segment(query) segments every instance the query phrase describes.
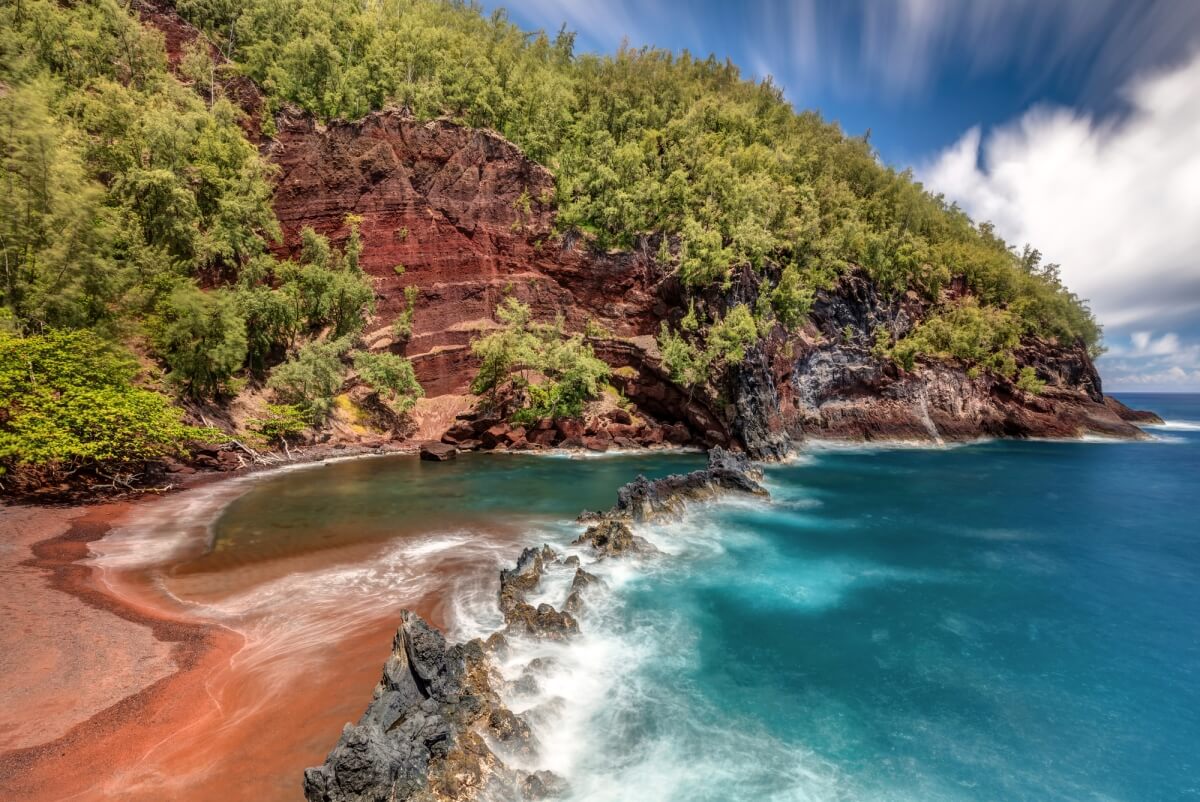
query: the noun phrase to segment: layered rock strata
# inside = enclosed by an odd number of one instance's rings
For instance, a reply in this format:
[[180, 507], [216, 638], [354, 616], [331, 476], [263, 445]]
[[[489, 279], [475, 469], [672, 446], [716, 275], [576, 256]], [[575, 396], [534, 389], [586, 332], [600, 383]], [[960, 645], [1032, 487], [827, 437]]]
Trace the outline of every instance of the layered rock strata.
[[[961, 440], [982, 437], [1076, 437], [1088, 433], [1131, 438], [1143, 436], [1134, 423], [1153, 422], [1104, 397], [1099, 376], [1085, 348], [1028, 338], [1015, 355], [1019, 367], [1032, 367], [1047, 387], [1039, 396], [1021, 390], [1011, 381], [955, 362], [927, 361], [906, 372], [871, 351], [878, 326], [900, 337], [928, 315], [932, 303], [914, 293], [885, 293], [861, 270], [850, 270], [831, 288], [818, 292], [805, 327], [797, 333], [770, 330], [742, 361], [700, 388], [680, 388], [663, 367], [654, 338], [663, 323], [677, 324], [691, 299], [718, 316], [738, 303], [756, 304], [763, 280], [750, 269], [735, 270], [727, 286], [700, 291], [684, 289], [671, 266], [657, 261], [661, 236], [643, 236], [626, 252], [597, 252], [582, 235], [559, 232], [555, 224], [555, 178], [496, 132], [464, 127], [445, 120], [419, 121], [397, 110], [375, 112], [357, 121], [320, 122], [287, 108], [272, 121], [273, 139], [262, 137], [265, 104], [254, 84], [232, 73], [222, 79], [225, 92], [246, 109], [246, 131], [278, 169], [274, 205], [285, 236], [277, 251], [282, 257], [298, 253], [302, 228], [311, 227], [340, 244], [348, 235], [347, 216], [359, 217], [364, 249], [361, 264], [376, 282], [378, 315], [367, 346], [409, 356], [428, 397], [465, 395], [477, 366], [469, 343], [495, 328], [494, 308], [507, 293], [527, 304], [538, 319], [562, 318], [569, 331], [591, 330], [594, 350], [614, 368], [613, 382], [649, 423], [641, 432], [602, 426], [568, 435], [557, 423], [514, 434], [512, 426], [484, 435], [491, 427], [451, 435], [451, 445], [463, 448], [603, 448], [688, 443], [742, 447], [757, 457], [778, 457], [803, 438]], [[137, 0], [144, 21], [162, 31], [172, 65], [198, 34], [163, 0]], [[417, 288], [411, 337], [397, 340], [390, 325], [407, 307], [405, 288]], [[961, 278], [944, 291], [947, 301], [968, 292]]]

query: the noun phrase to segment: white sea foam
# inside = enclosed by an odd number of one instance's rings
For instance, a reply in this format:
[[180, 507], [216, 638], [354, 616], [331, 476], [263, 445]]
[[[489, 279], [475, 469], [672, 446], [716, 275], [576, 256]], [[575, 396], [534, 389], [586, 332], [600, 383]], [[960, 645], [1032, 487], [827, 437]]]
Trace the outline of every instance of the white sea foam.
[[895, 450], [931, 450], [940, 451], [983, 444], [994, 441], [995, 438], [979, 437], [966, 440], [945, 441], [940, 443], [930, 440], [887, 440], [857, 441], [811, 438], [802, 442], [803, 454], [819, 454], [823, 452], [844, 453], [871, 453]]
[[1196, 421], [1180, 420], [1166, 420], [1161, 424], [1142, 424], [1142, 428], [1149, 428], [1160, 431], [1200, 431], [1200, 422]]
[[[549, 769], [568, 781], [570, 800], [693, 799], [715, 798], [719, 788], [742, 787], [752, 798], [770, 800], [812, 800], [835, 798], [839, 782], [832, 768], [806, 751], [781, 743], [750, 725], [733, 729], [709, 723], [720, 717], [688, 707], [698, 702], [686, 689], [660, 677], [694, 674], [700, 657], [698, 625], [682, 611], [646, 615], [625, 610], [630, 589], [661, 581], [723, 556], [727, 549], [760, 543], [760, 537], [748, 528], [721, 529], [715, 522], [717, 510], [744, 507], [748, 511], [762, 511], [763, 500], [730, 499], [692, 507], [679, 519], [635, 527], [664, 554], [646, 559], [595, 560], [577, 549], [586, 569], [603, 581], [588, 590], [579, 636], [562, 643], [512, 637], [499, 669], [508, 686], [502, 695], [509, 707], [526, 718], [539, 745], [533, 755], [507, 753], [497, 745], [508, 765], [529, 770]], [[456, 630], [461, 634], [485, 635], [497, 622], [483, 610], [495, 610], [495, 587], [486, 598], [457, 598]], [[571, 569], [549, 568], [532, 603], [544, 601], [560, 607], [568, 591]]]

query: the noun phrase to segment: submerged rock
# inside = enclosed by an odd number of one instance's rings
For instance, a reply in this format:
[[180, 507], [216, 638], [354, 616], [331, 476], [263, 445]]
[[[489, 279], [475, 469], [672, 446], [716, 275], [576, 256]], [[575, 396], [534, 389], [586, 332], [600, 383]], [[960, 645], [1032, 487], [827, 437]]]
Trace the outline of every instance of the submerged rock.
[[525, 774], [520, 781], [520, 789], [523, 799], [531, 801], [558, 798], [564, 796], [567, 790], [567, 785], [561, 778], [549, 771], [542, 770]]
[[589, 545], [600, 558], [620, 556], [627, 553], [644, 554], [654, 553], [658, 550], [645, 539], [634, 534], [623, 520], [607, 520], [589, 527], [580, 537], [573, 541], [573, 545]]

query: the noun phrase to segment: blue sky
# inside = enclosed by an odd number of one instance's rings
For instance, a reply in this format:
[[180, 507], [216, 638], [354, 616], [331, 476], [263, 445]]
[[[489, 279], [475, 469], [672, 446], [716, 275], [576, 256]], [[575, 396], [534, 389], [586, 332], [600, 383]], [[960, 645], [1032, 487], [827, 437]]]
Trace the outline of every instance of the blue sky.
[[913, 167], [927, 186], [958, 201], [976, 220], [991, 219], [1009, 242], [1033, 244], [1061, 266], [1068, 285], [1089, 299], [1105, 327], [1109, 352], [1100, 363], [1107, 391], [1200, 391], [1200, 0], [812, 0], [731, 2], [658, 0], [513, 0], [485, 1], [487, 11], [502, 6], [521, 27], [555, 31], [564, 23], [577, 33], [577, 49], [610, 53], [624, 41], [731, 58], [748, 77], [771, 77], [798, 108], [815, 108], [853, 135], [871, 130], [871, 140], [887, 164]]

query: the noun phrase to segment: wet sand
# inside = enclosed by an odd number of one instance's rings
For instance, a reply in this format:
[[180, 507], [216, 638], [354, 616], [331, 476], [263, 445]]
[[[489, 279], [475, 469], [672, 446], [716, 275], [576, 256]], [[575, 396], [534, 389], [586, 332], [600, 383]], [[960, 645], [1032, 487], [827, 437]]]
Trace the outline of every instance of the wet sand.
[[[412, 593], [390, 593], [382, 605], [377, 597], [348, 612], [336, 603], [298, 614], [295, 627], [286, 608], [244, 613], [227, 623], [207, 614], [206, 604], [175, 595], [162, 580], [139, 568], [123, 571], [98, 566], [94, 551], [100, 539], [172, 501], [154, 499], [72, 508], [0, 507], [3, 630], [0, 643], [0, 798], [28, 800], [178, 800], [225, 802], [301, 799], [302, 769], [321, 762], [345, 723], [358, 719], [387, 657], [401, 607], [411, 608], [443, 627], [447, 613], [441, 606], [455, 572], [478, 569], [470, 560], [442, 559], [435, 566], [441, 575], [413, 586]], [[363, 547], [283, 559], [264, 576], [252, 571], [252, 588], [269, 587], [338, 564], [370, 563], [378, 547]], [[184, 577], [175, 590], [188, 591], [191, 577]]]
[[7, 507], [0, 510], [0, 534], [6, 543], [3, 564], [5, 579], [0, 605], [4, 612], [2, 712], [4, 754], [0, 754], [0, 790], [13, 799], [67, 799], [86, 792], [94, 782], [175, 730], [202, 706], [202, 677], [211, 666], [227, 660], [241, 644], [241, 638], [219, 628], [181, 621], [107, 595], [94, 582], [93, 569], [77, 562], [88, 556], [88, 546], [133, 512], [134, 503], [121, 502], [82, 509]]

